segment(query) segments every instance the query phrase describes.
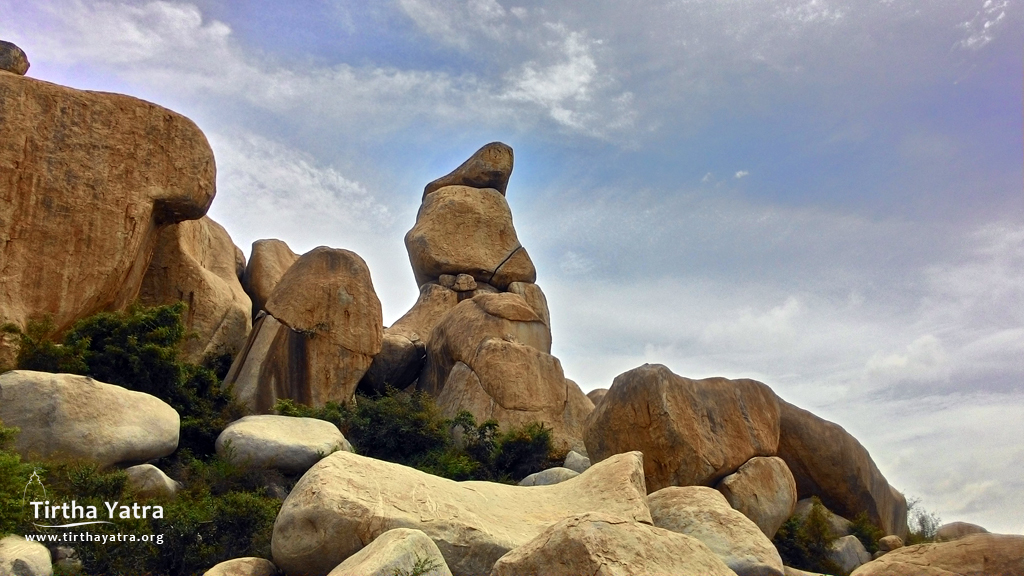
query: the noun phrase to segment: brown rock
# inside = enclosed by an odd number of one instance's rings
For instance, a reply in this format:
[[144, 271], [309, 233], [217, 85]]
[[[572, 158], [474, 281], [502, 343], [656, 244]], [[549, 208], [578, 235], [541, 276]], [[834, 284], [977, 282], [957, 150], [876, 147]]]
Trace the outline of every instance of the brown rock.
[[906, 546], [893, 551], [856, 569], [850, 576], [1019, 576], [1024, 573], [1024, 535], [973, 534], [951, 542]]
[[587, 393], [588, 397], [596, 407], [602, 399], [607, 395], [608, 389], [604, 388], [599, 388], [591, 391]]
[[712, 485], [753, 457], [774, 455], [778, 445], [779, 431], [779, 410], [777, 397], [766, 385], [752, 380], [715, 378], [693, 380], [675, 375], [666, 366], [646, 364], [616, 377], [606, 396], [587, 418], [584, 438], [589, 456], [594, 463], [619, 452], [634, 450], [643, 451], [647, 486], [651, 492], [669, 486]]
[[[404, 528], [397, 528], [384, 533], [340, 564], [327, 576], [407, 576], [411, 575], [424, 576], [452, 576], [436, 544], [423, 531]], [[427, 565], [432, 567], [424, 570]]]
[[6, 41], [0, 40], [0, 71], [5, 71], [24, 76], [27, 72], [30, 66], [27, 56], [23, 50], [14, 44]]
[[538, 285], [532, 283], [520, 282], [513, 282], [508, 284], [508, 291], [517, 294], [522, 297], [531, 308], [550, 330], [550, 315], [546, 298], [543, 292]]
[[520, 244], [513, 226], [511, 211], [504, 197], [494, 189], [479, 189], [462, 186], [448, 186], [428, 195], [421, 206], [415, 224], [405, 238], [414, 274], [419, 285], [438, 280], [442, 274], [468, 274], [478, 281], [488, 283], [503, 290], [513, 281], [535, 282], [536, 271], [525, 250]]
[[246, 259], [242, 250], [237, 245], [234, 246], [235, 254], [235, 272], [237, 280], [241, 283], [243, 279], [246, 266]]
[[321, 406], [330, 401], [350, 402], [358, 383], [369, 367], [373, 357], [381, 350], [383, 335], [381, 307], [373, 288], [368, 269], [361, 258], [350, 251], [319, 247], [300, 257], [283, 276], [266, 305], [268, 315], [257, 320], [243, 351], [236, 359], [225, 380], [224, 386], [233, 386], [240, 401], [253, 412], [267, 412], [279, 398], [288, 398], [312, 406]]
[[249, 261], [244, 270], [242, 277], [242, 285], [252, 301], [252, 313], [253, 319], [264, 308], [271, 294], [287, 270], [298, 260], [299, 256], [290, 250], [286, 243], [276, 239], [266, 239], [253, 242]]
[[904, 546], [904, 542], [899, 536], [893, 535], [887, 535], [878, 540], [878, 551], [883, 554], [902, 547]]
[[796, 480], [799, 498], [818, 496], [826, 507], [844, 517], [852, 518], [865, 511], [871, 520], [887, 534], [894, 534], [904, 538], [907, 533], [907, 509], [905, 497], [889, 485], [863, 446], [840, 426], [820, 418], [811, 413], [780, 400], [781, 412], [781, 431], [778, 454], [787, 464]]
[[475, 188], [489, 188], [497, 190], [503, 197], [506, 192], [507, 184], [513, 169], [514, 157], [512, 148], [500, 142], [493, 142], [481, 148], [462, 164], [452, 172], [427, 184], [424, 190], [423, 198], [439, 189], [450, 186], [465, 186]]
[[238, 280], [236, 270], [235, 247], [225, 229], [205, 215], [202, 219], [187, 221], [166, 227], [161, 231], [153, 257], [141, 288], [140, 299], [144, 304], [152, 306], [184, 301], [189, 305], [184, 321], [191, 335], [182, 346], [184, 359], [197, 364], [207, 358], [227, 354], [234, 357], [244, 345], [251, 326], [250, 312], [251, 302]]
[[402, 335], [390, 333], [385, 329], [382, 344], [381, 351], [373, 357], [372, 363], [360, 382], [360, 389], [373, 394], [385, 393], [389, 386], [396, 389], [404, 389], [416, 381], [426, 360], [426, 348], [423, 342], [418, 339], [414, 341]]
[[642, 455], [635, 453], [618, 455], [565, 482], [548, 486], [522, 487], [486, 482], [456, 482], [398, 465], [339, 451], [323, 459], [304, 475], [286, 499], [274, 525], [272, 551], [275, 564], [291, 575], [321, 576], [391, 528], [409, 528], [423, 531], [435, 542], [454, 576], [485, 575], [500, 556], [538, 536], [552, 524], [570, 515], [598, 510], [628, 520], [650, 523], [642, 471]]
[[386, 333], [404, 336], [412, 341], [421, 341], [425, 344], [429, 341], [433, 329], [441, 320], [458, 302], [458, 295], [449, 288], [433, 283], [428, 283], [420, 286], [420, 294], [416, 302], [410, 310], [387, 329]]
[[459, 274], [453, 283], [452, 289], [458, 292], [472, 291], [477, 289], [477, 282], [473, 277], [467, 274]]
[[935, 534], [935, 540], [938, 542], [954, 541], [970, 534], [987, 533], [989, 531], [979, 525], [963, 522], [951, 522], [938, 527]]
[[732, 507], [754, 522], [770, 540], [776, 532], [795, 511], [797, 500], [797, 490], [794, 478], [783, 460], [777, 457], [755, 457], [743, 464], [736, 472], [725, 477], [715, 488], [721, 492]]
[[76, 90], [12, 74], [0, 74], [0, 219], [0, 323], [12, 322], [23, 328], [28, 319], [49, 314], [58, 332], [78, 320], [100, 311], [122, 309], [136, 299], [161, 227], [204, 216], [215, 194], [215, 168], [212, 150], [202, 132], [189, 119], [151, 103], [123, 95]]

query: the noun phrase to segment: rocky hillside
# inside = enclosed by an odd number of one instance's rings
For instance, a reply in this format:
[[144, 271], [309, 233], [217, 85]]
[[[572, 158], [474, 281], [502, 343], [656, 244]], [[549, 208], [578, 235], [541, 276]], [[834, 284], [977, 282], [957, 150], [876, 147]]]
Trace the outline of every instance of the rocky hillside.
[[[1024, 575], [1024, 536], [986, 534], [983, 528], [956, 524], [939, 529], [938, 541], [908, 546], [907, 500], [887, 480], [863, 445], [841, 427], [783, 400], [765, 383], [744, 379], [689, 379], [653, 363], [620, 374], [607, 389], [585, 394], [551, 353], [550, 312], [531, 257], [518, 240], [506, 194], [513, 193], [514, 150], [502, 143], [487, 144], [450, 173], [425, 185], [415, 223], [404, 238], [420, 297], [400, 319], [386, 328], [369, 269], [359, 254], [323, 245], [299, 256], [277, 238], [254, 242], [248, 263], [225, 229], [205, 215], [215, 197], [215, 156], [199, 127], [180, 114], [130, 96], [82, 91], [26, 77], [28, 58], [16, 46], [0, 41], [0, 325], [0, 366], [24, 362], [26, 342], [60, 341], [46, 349], [60, 357], [87, 358], [99, 335], [80, 324], [96, 314], [183, 302], [186, 338], [171, 361], [222, 369], [217, 390], [204, 389], [198, 368], [172, 368], [189, 398], [166, 397], [157, 386], [140, 392], [136, 382], [109, 383], [76, 374], [14, 369], [0, 374], [0, 422], [19, 431], [11, 440], [11, 458], [42, 462], [83, 461], [102, 471], [124, 471], [137, 504], [169, 508], [195, 485], [212, 486], [203, 498], [223, 499], [233, 493], [195, 472], [211, 461], [277, 477], [258, 486], [276, 514], [265, 548], [225, 542], [204, 553], [227, 561], [202, 569], [214, 575], [612, 575], [641, 574], [775, 576], [809, 574], [804, 569], [855, 575]], [[343, 414], [349, 423], [376, 398], [419, 398], [436, 412], [444, 445], [501, 448], [494, 430], [541, 430], [557, 463], [518, 482], [457, 481], [367, 455], [366, 445], [349, 441], [336, 421], [285, 414], [287, 406], [311, 415]], [[42, 575], [93, 568], [73, 556], [75, 545], [42, 545], [21, 535], [0, 539], [0, 574]], [[245, 508], [238, 503], [216, 509], [224, 522]], [[178, 542], [196, 539], [179, 526]], [[218, 417], [199, 416], [197, 405]]]

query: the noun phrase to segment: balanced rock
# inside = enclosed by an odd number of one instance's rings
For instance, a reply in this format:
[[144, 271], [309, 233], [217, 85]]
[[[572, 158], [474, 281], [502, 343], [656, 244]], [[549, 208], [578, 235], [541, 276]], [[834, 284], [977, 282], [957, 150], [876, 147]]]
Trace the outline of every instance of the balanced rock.
[[503, 290], [516, 281], [533, 283], [536, 278], [536, 270], [526, 251], [520, 244], [513, 226], [511, 211], [504, 196], [494, 189], [480, 189], [463, 186], [446, 186], [426, 196], [420, 208], [415, 225], [406, 235], [405, 241], [416, 280], [419, 285], [438, 280], [442, 274], [469, 274], [476, 280]]
[[760, 531], [759, 527], [738, 511], [734, 510], [720, 493], [713, 489], [699, 486], [665, 488], [649, 494], [648, 501], [654, 525], [675, 532], [693, 537], [702, 542], [732, 570], [739, 576], [783, 576], [783, 564], [780, 555], [770, 540]]
[[43, 545], [16, 535], [10, 535], [0, 539], [0, 575], [7, 576], [49, 576], [53, 574], [50, 551]]
[[494, 189], [504, 196], [514, 163], [514, 156], [512, 148], [502, 142], [492, 142], [482, 147], [452, 172], [427, 184], [424, 190], [423, 198], [439, 189], [450, 186], [466, 186], [474, 188], [487, 188]]
[[601, 512], [571, 516], [549, 527], [535, 538], [501, 557], [494, 566], [490, 576], [577, 576], [582, 574], [597, 576], [667, 575], [680, 576], [733, 576], [733, 572], [707, 547], [695, 538]]
[[831, 543], [828, 553], [828, 557], [834, 564], [842, 569], [843, 573], [849, 573], [858, 567], [866, 563], [871, 561], [872, 557], [858, 538], [854, 535], [847, 535], [838, 538]]
[[136, 494], [144, 498], [169, 498], [175, 496], [181, 488], [181, 484], [167, 476], [162, 470], [150, 464], [141, 464], [124, 469], [128, 479], [128, 484]]
[[527, 476], [519, 482], [519, 486], [545, 486], [559, 483], [578, 476], [579, 472], [562, 467], [553, 467]]
[[269, 412], [278, 398], [286, 398], [311, 406], [322, 406], [328, 402], [348, 403], [352, 400], [356, 387], [369, 367], [374, 356], [381, 351], [383, 335], [381, 305], [373, 289], [368, 268], [359, 256], [346, 250], [319, 247], [300, 257], [285, 273], [266, 304], [267, 315], [258, 318], [242, 352], [237, 356], [224, 382], [224, 386], [233, 386], [237, 397], [252, 412]]
[[989, 531], [978, 525], [965, 522], [952, 522], [942, 525], [936, 529], [935, 538], [936, 542], [945, 542], [959, 539], [970, 534], [987, 533]]
[[777, 397], [766, 385], [752, 380], [716, 378], [693, 380], [675, 375], [666, 366], [646, 364], [616, 377], [606, 396], [588, 417], [585, 426], [585, 445], [592, 461], [598, 461], [620, 452], [635, 450], [643, 452], [647, 486], [652, 492], [668, 486], [712, 485], [753, 457], [774, 455], [779, 443], [779, 409]]
[[27, 56], [23, 50], [16, 45], [10, 42], [0, 40], [0, 71], [5, 71], [24, 76], [27, 72], [30, 66]]
[[184, 360], [199, 364], [205, 359], [226, 354], [234, 357], [244, 345], [251, 326], [250, 310], [251, 303], [237, 278], [236, 261], [236, 248], [225, 229], [205, 215], [202, 219], [186, 221], [166, 227], [159, 234], [156, 248], [141, 287], [140, 298], [143, 304], [152, 306], [184, 301], [189, 305], [184, 321], [191, 336], [184, 343], [182, 349]]
[[339, 450], [352, 452], [353, 448], [334, 424], [324, 420], [276, 415], [252, 415], [233, 422], [218, 436], [215, 444], [217, 453], [236, 464], [258, 468], [274, 468], [290, 474], [303, 473], [325, 456]]
[[136, 300], [161, 227], [204, 216], [215, 194], [215, 165], [212, 151], [203, 133], [187, 118], [154, 104], [123, 95], [76, 90], [13, 74], [0, 74], [0, 213], [0, 270], [4, 271], [0, 296], [0, 324], [11, 322], [23, 329], [29, 319], [49, 315], [58, 333], [80, 319], [101, 311], [122, 309]]
[[264, 239], [252, 242], [249, 262], [245, 265], [242, 277], [242, 286], [251, 299], [252, 303], [252, 317], [255, 318], [260, 311], [264, 310], [266, 304], [275, 288], [289, 268], [298, 260], [299, 256], [290, 250], [286, 243], [277, 239]]
[[234, 559], [219, 563], [205, 572], [202, 576], [276, 576], [278, 573], [277, 569], [272, 562], [263, 558], [253, 557], [235, 558]]
[[169, 455], [177, 448], [180, 422], [178, 413], [163, 401], [151, 395], [100, 382], [84, 376], [17, 370], [0, 374], [0, 419], [5, 425], [21, 429], [14, 443], [15, 450], [24, 457], [83, 459], [103, 467], [124, 463], [138, 463]]
[[776, 532], [795, 511], [797, 500], [797, 490], [794, 478], [783, 460], [777, 457], [754, 457], [741, 466], [736, 472], [726, 477], [715, 487], [721, 492], [732, 507], [753, 521], [769, 539], [773, 538]]
[[540, 535], [547, 527], [568, 516], [598, 510], [632, 521], [650, 522], [643, 477], [642, 454], [631, 453], [614, 456], [577, 477], [555, 485], [539, 487], [521, 487], [485, 482], [456, 482], [398, 465], [339, 451], [318, 462], [299, 481], [282, 506], [273, 530], [272, 547], [274, 563], [290, 575], [322, 576], [388, 530], [396, 528], [422, 529], [437, 545], [454, 576], [485, 575], [500, 556]]
[[1017, 576], [1024, 574], [1024, 536], [987, 534], [972, 534], [951, 542], [906, 546], [890, 552], [877, 559], [863, 565], [854, 571], [851, 576]]
[[820, 418], [807, 411], [780, 400], [781, 412], [781, 429], [778, 454], [785, 461], [795, 478], [799, 497], [818, 496], [826, 507], [843, 516], [851, 518], [862, 512], [866, 512], [870, 520], [887, 534], [894, 534], [904, 538], [907, 533], [907, 505], [903, 495], [890, 486], [860, 442], [838, 425]]
[[347, 559], [330, 572], [328, 576], [390, 576], [415, 574], [425, 576], [452, 576], [437, 545], [426, 534], [419, 530], [404, 528], [397, 528], [385, 532], [370, 543]]

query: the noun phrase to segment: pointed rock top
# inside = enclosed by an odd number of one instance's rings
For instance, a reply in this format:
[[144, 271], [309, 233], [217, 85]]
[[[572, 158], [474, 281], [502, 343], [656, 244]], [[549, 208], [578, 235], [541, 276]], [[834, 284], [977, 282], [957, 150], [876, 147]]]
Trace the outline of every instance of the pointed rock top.
[[482, 147], [457, 168], [450, 173], [427, 184], [424, 190], [423, 198], [435, 191], [446, 186], [460, 185], [478, 188], [492, 188], [505, 195], [507, 186], [513, 167], [513, 151], [511, 147], [501, 142], [492, 142]]
[[0, 40], [0, 70], [11, 72], [20, 75], [25, 75], [30, 66], [27, 56], [23, 50], [14, 44], [6, 41]]

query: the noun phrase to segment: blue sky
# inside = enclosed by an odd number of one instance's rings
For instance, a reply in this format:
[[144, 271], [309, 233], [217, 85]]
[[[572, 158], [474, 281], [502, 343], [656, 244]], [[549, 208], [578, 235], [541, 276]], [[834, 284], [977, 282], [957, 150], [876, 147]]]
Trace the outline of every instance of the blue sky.
[[245, 251], [256, 238], [280, 237], [300, 253], [321, 244], [352, 249], [367, 259], [389, 323], [409, 308], [417, 293], [401, 238], [412, 225], [423, 184], [451, 170], [484, 143], [499, 139], [514, 147], [517, 159], [508, 194], [520, 239], [530, 252], [552, 309], [555, 354], [583, 389], [609, 386], [615, 375], [645, 362], [661, 362], [683, 376], [757, 377], [785, 398], [841, 424], [861, 440], [893, 484], [948, 520], [974, 521], [996, 531], [1024, 533], [1024, 201], [1023, 26], [1020, 0], [785, 0], [594, 1], [586, 4], [476, 0], [313, 1], [303, 2], [0, 0], [0, 36], [27, 50], [34, 77], [75, 87], [132, 94], [182, 112], [204, 129], [218, 158], [218, 196], [210, 213]]

